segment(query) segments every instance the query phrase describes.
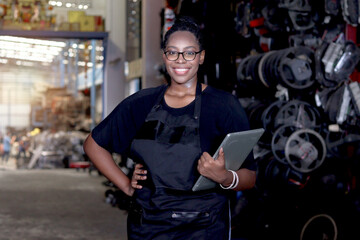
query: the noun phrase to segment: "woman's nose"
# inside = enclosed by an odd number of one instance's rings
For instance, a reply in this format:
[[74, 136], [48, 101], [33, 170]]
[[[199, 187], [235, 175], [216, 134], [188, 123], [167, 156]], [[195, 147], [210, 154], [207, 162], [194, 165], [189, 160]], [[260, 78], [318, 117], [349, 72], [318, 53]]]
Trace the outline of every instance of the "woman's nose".
[[181, 55], [179, 52], [179, 56], [177, 60], [175, 61], [177, 62], [181, 62], [179, 63], [186, 62], [186, 61], [182, 52]]

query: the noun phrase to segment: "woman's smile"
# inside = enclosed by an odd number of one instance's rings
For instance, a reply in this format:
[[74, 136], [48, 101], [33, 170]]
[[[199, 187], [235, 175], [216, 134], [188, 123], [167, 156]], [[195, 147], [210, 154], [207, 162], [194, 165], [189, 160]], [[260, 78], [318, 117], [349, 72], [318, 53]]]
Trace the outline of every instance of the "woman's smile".
[[173, 68], [175, 73], [179, 75], [185, 75], [189, 72], [190, 68]]

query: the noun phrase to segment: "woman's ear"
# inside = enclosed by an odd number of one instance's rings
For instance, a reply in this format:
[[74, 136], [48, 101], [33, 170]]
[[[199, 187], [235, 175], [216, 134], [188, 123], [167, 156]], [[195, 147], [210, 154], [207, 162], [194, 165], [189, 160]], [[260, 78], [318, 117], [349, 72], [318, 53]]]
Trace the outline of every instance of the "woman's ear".
[[164, 63], [166, 59], [164, 52], [164, 49], [163, 51], [162, 49], [160, 53], [163, 60]]
[[198, 63], [203, 64], [204, 63], [205, 57], [205, 50], [202, 50], [200, 54], [200, 62]]
[[166, 58], [165, 54], [162, 52], [162, 59], [164, 63], [165, 63], [167, 59]]

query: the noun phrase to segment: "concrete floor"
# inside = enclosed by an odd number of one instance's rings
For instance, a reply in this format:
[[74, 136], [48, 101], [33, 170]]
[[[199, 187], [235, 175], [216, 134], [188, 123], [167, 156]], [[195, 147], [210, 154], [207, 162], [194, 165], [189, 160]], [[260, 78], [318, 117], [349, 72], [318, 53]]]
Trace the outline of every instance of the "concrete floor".
[[88, 171], [69, 169], [25, 169], [17, 170], [14, 161], [10, 160], [6, 165], [0, 162], [0, 240], [58, 240], [62, 239], [81, 240], [109, 240], [116, 239], [118, 240], [127, 239], [126, 232], [126, 212], [112, 206], [105, 202], [105, 192], [108, 188], [102, 184], [106, 179], [93, 171], [90, 175]]

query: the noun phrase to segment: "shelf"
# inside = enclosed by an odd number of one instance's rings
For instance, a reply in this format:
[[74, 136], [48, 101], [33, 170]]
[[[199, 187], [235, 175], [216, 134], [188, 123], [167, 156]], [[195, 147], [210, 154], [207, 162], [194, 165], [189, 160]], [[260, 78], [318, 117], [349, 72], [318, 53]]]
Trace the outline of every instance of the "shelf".
[[93, 39], [102, 40], [107, 38], [108, 36], [108, 32], [85, 32], [63, 31], [56, 31], [24, 30], [0, 30], [0, 35], [4, 35], [21, 37], [42, 38], [52, 38], [73, 39]]

